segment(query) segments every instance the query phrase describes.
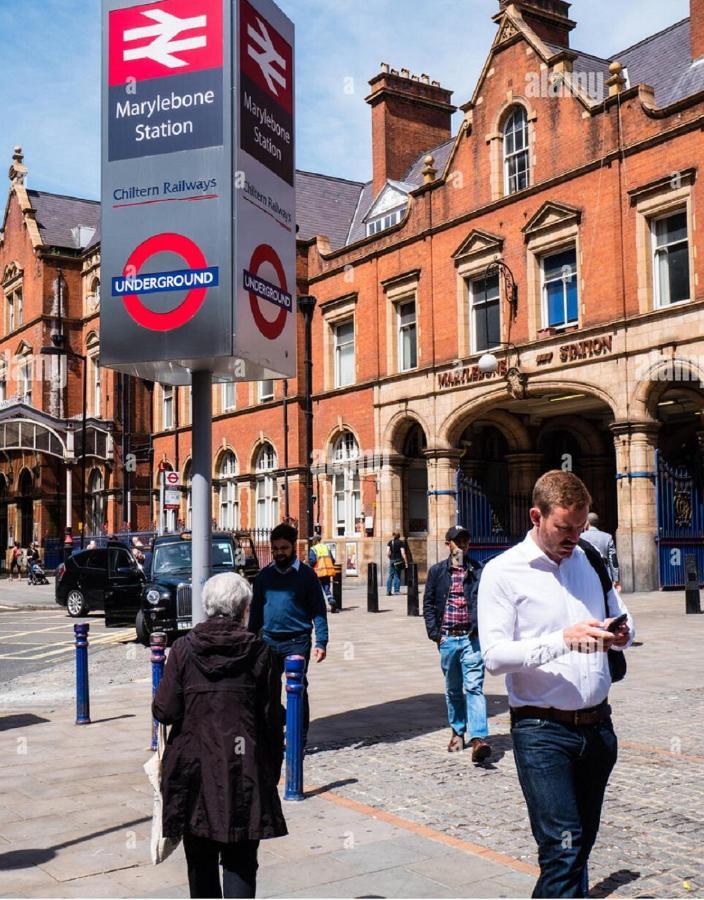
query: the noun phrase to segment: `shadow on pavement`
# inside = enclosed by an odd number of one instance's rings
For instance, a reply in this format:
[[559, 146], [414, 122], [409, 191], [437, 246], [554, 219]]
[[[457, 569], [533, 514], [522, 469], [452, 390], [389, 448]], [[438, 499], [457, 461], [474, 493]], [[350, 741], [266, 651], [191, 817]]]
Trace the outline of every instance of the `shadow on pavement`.
[[305, 792], [305, 797], [308, 798], [317, 796], [339, 788], [358, 783], [358, 779], [354, 778], [348, 778], [336, 781]]
[[[445, 698], [442, 693], [428, 693], [344, 712], [313, 720], [310, 726], [307, 755], [331, 749], [336, 749], [361, 743], [366, 747], [380, 742], [389, 743], [404, 741], [425, 734], [448, 728]], [[509, 708], [506, 696], [486, 695], [489, 717], [505, 713]]]
[[82, 837], [60, 843], [44, 849], [27, 849], [15, 850], [0, 854], [0, 871], [24, 869], [39, 865], [52, 859], [58, 850], [64, 849], [129, 827], [151, 821], [152, 817], [142, 817]]
[[9, 730], [15, 728], [27, 727], [35, 724], [46, 723], [51, 720], [31, 714], [14, 714], [0, 717], [0, 732]]
[[129, 718], [134, 718], [137, 714], [122, 714], [122, 715], [105, 718], [98, 720], [92, 720], [90, 724], [95, 725], [114, 721]]
[[[590, 887], [589, 893], [590, 897], [597, 897], [604, 898], [609, 896], [613, 893], [620, 887], [631, 883], [640, 879], [642, 873], [627, 869], [622, 869], [614, 872], [605, 878]], [[638, 895], [644, 897], [649, 895]]]

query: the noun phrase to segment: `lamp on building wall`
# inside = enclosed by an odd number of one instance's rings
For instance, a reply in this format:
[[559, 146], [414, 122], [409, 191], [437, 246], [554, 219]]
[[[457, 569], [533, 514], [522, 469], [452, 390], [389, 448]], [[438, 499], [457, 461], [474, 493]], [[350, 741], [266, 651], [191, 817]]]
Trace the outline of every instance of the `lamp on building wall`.
[[[504, 298], [511, 308], [511, 320], [516, 319], [518, 308], [518, 287], [513, 274], [509, 266], [501, 260], [494, 260], [487, 267], [484, 273], [485, 295], [486, 299], [486, 283], [492, 276], [497, 275], [500, 287], [499, 296]], [[516, 356], [515, 364], [509, 367], [505, 374], [509, 392], [516, 399], [523, 399], [526, 394], [527, 376], [520, 368], [520, 352], [514, 343], [510, 341], [499, 341], [496, 346], [513, 350]], [[482, 354], [477, 364], [481, 373], [487, 375], [495, 374], [499, 368], [499, 361], [493, 351]], [[488, 308], [485, 302], [485, 307], [487, 318], [487, 341], [488, 339]], [[503, 283], [503, 291], [500, 290]]]
[[314, 534], [314, 507], [312, 474], [313, 450], [312, 363], [312, 323], [314, 310], [317, 302], [315, 297], [307, 295], [298, 297], [298, 307], [304, 318], [305, 331], [304, 352], [305, 382], [304, 394], [305, 404], [306, 437], [305, 444], [306, 474], [306, 519], [307, 537], [312, 538]]
[[41, 348], [40, 354], [50, 356], [65, 356], [81, 360], [83, 368], [82, 398], [83, 402], [81, 432], [81, 516], [81, 550], [85, 543], [86, 495], [86, 458], [87, 430], [86, 426], [87, 410], [87, 357], [72, 350], [66, 343], [65, 335], [61, 333], [55, 333], [51, 335], [52, 346]]

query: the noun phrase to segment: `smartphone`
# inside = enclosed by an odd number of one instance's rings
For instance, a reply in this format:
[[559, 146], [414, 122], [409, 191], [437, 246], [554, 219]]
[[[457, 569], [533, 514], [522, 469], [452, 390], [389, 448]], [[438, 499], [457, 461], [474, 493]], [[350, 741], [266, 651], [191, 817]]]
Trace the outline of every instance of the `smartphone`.
[[622, 623], [626, 622], [628, 617], [626, 613], [624, 613], [615, 618], [612, 622], [608, 625], [607, 630], [612, 633], [616, 633]]

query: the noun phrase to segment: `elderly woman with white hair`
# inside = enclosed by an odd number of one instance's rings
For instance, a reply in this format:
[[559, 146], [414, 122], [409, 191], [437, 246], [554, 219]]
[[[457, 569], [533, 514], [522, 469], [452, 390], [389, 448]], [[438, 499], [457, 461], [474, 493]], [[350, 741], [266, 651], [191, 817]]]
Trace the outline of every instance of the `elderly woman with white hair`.
[[[184, 840], [191, 897], [255, 897], [258, 841], [287, 834], [277, 789], [283, 757], [283, 723], [279, 674], [266, 645], [245, 628], [252, 594], [249, 583], [237, 573], [223, 573], [210, 578], [203, 588], [203, 603], [207, 619], [173, 644], [153, 706], [153, 716], [159, 721], [172, 726], [162, 764], [163, 836]], [[223, 868], [222, 888], [220, 881], [220, 863]]]

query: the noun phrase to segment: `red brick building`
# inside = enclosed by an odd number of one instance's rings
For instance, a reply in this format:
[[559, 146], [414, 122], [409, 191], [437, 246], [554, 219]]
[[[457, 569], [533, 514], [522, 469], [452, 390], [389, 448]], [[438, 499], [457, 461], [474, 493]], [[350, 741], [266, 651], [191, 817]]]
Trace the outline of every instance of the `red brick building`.
[[[392, 529], [404, 531], [421, 568], [444, 554], [444, 530], [458, 519], [471, 527], [475, 554], [484, 557], [522, 537], [531, 484], [548, 467], [572, 468], [586, 480], [605, 528], [616, 532], [626, 590], [682, 583], [687, 552], [697, 553], [704, 572], [704, 392], [704, 299], [701, 262], [704, 246], [697, 210], [703, 202], [700, 166], [704, 120], [704, 0], [691, 0], [691, 17], [607, 59], [569, 46], [574, 23], [563, 0], [499, 0], [495, 38], [476, 86], [460, 85], [464, 120], [457, 134], [451, 134], [452, 93], [429, 78], [384, 66], [371, 82], [373, 173], [365, 184], [298, 172], [298, 289], [317, 298], [313, 327], [315, 514], [325, 538], [337, 542], [338, 558], [384, 561], [384, 546]], [[223, 526], [267, 527], [285, 514], [303, 521], [304, 423], [300, 379], [284, 384], [217, 386], [214, 409], [214, 514]], [[188, 477], [190, 443], [188, 391], [154, 388], [153, 455]], [[495, 374], [483, 374], [477, 363], [490, 350], [500, 361]], [[189, 516], [187, 494], [171, 525]], [[304, 370], [300, 321], [299, 374]]]

